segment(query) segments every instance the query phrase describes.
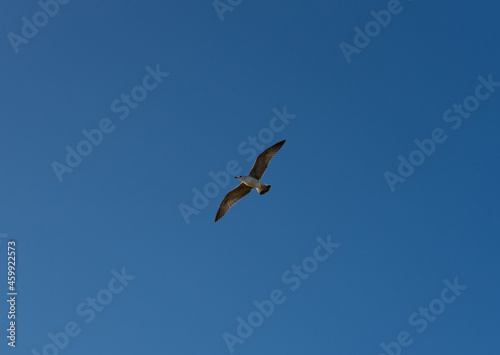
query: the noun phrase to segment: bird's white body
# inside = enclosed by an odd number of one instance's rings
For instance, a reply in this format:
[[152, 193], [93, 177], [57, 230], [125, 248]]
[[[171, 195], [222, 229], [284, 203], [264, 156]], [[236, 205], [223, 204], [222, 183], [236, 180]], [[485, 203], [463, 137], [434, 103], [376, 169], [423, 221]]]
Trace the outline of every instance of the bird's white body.
[[252, 188], [260, 188], [265, 186], [266, 184], [261, 183], [260, 180], [250, 176], [242, 176], [236, 178], [241, 181], [246, 185]]
[[265, 184], [261, 182], [260, 181], [260, 180], [253, 177], [249, 175], [245, 176], [243, 176], [235, 177], [239, 180], [243, 182], [242, 183], [251, 188], [255, 188], [260, 195], [264, 194], [269, 191], [271, 185]]

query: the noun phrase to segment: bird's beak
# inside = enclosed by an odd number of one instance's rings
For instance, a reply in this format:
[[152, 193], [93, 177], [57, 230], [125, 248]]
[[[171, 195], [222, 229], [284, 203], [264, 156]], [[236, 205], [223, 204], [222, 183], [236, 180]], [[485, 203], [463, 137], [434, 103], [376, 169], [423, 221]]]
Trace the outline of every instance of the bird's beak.
[[239, 177], [233, 177], [237, 179]]

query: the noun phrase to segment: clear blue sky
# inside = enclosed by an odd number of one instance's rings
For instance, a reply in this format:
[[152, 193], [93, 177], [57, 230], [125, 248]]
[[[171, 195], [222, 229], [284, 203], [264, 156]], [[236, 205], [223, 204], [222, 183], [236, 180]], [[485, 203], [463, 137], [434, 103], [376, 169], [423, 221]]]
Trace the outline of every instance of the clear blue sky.
[[[497, 2], [426, 1], [220, 1], [218, 13], [211, 0], [190, 2], [134, 1], [1, 2], [0, 183], [0, 274], [2, 298], [6, 297], [7, 240], [17, 241], [16, 350], [7, 345], [6, 330], [2, 331], [1, 354], [231, 354], [396, 354], [496, 354], [499, 348], [499, 210], [500, 60], [498, 16], [500, 6]], [[250, 171], [253, 153], [283, 139], [287, 140], [262, 179], [273, 188], [262, 197], [254, 191], [217, 222], [213, 222], [220, 200], [239, 183], [233, 177]], [[8, 303], [0, 307], [0, 329], [8, 329]]]

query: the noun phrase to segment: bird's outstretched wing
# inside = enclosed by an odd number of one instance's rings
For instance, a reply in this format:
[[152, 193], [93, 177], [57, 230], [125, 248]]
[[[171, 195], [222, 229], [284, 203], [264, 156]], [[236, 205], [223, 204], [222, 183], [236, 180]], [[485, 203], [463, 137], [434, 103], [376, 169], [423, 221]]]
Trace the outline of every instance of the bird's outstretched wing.
[[259, 180], [261, 179], [265, 172], [267, 168], [270, 161], [283, 145], [287, 141], [284, 140], [277, 143], [263, 151], [257, 158], [249, 174], [251, 176]]
[[228, 193], [227, 194], [221, 203], [216, 215], [214, 223], [216, 222], [225, 215], [228, 210], [242, 198], [250, 192], [252, 188], [242, 183]]

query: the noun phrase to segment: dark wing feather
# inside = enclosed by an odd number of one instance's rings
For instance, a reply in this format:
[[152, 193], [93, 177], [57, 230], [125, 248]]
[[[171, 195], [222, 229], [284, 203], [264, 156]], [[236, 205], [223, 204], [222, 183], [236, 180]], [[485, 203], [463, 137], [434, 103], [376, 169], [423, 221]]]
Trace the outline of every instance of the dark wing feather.
[[271, 160], [274, 156], [280, 149], [287, 140], [282, 141], [277, 143], [263, 151], [257, 158], [249, 174], [249, 175], [259, 180], [261, 179], [265, 172]]
[[218, 210], [215, 218], [215, 222], [216, 222], [225, 215], [228, 210], [242, 198], [248, 194], [252, 189], [243, 183], [242, 183], [227, 194], [223, 200]]

